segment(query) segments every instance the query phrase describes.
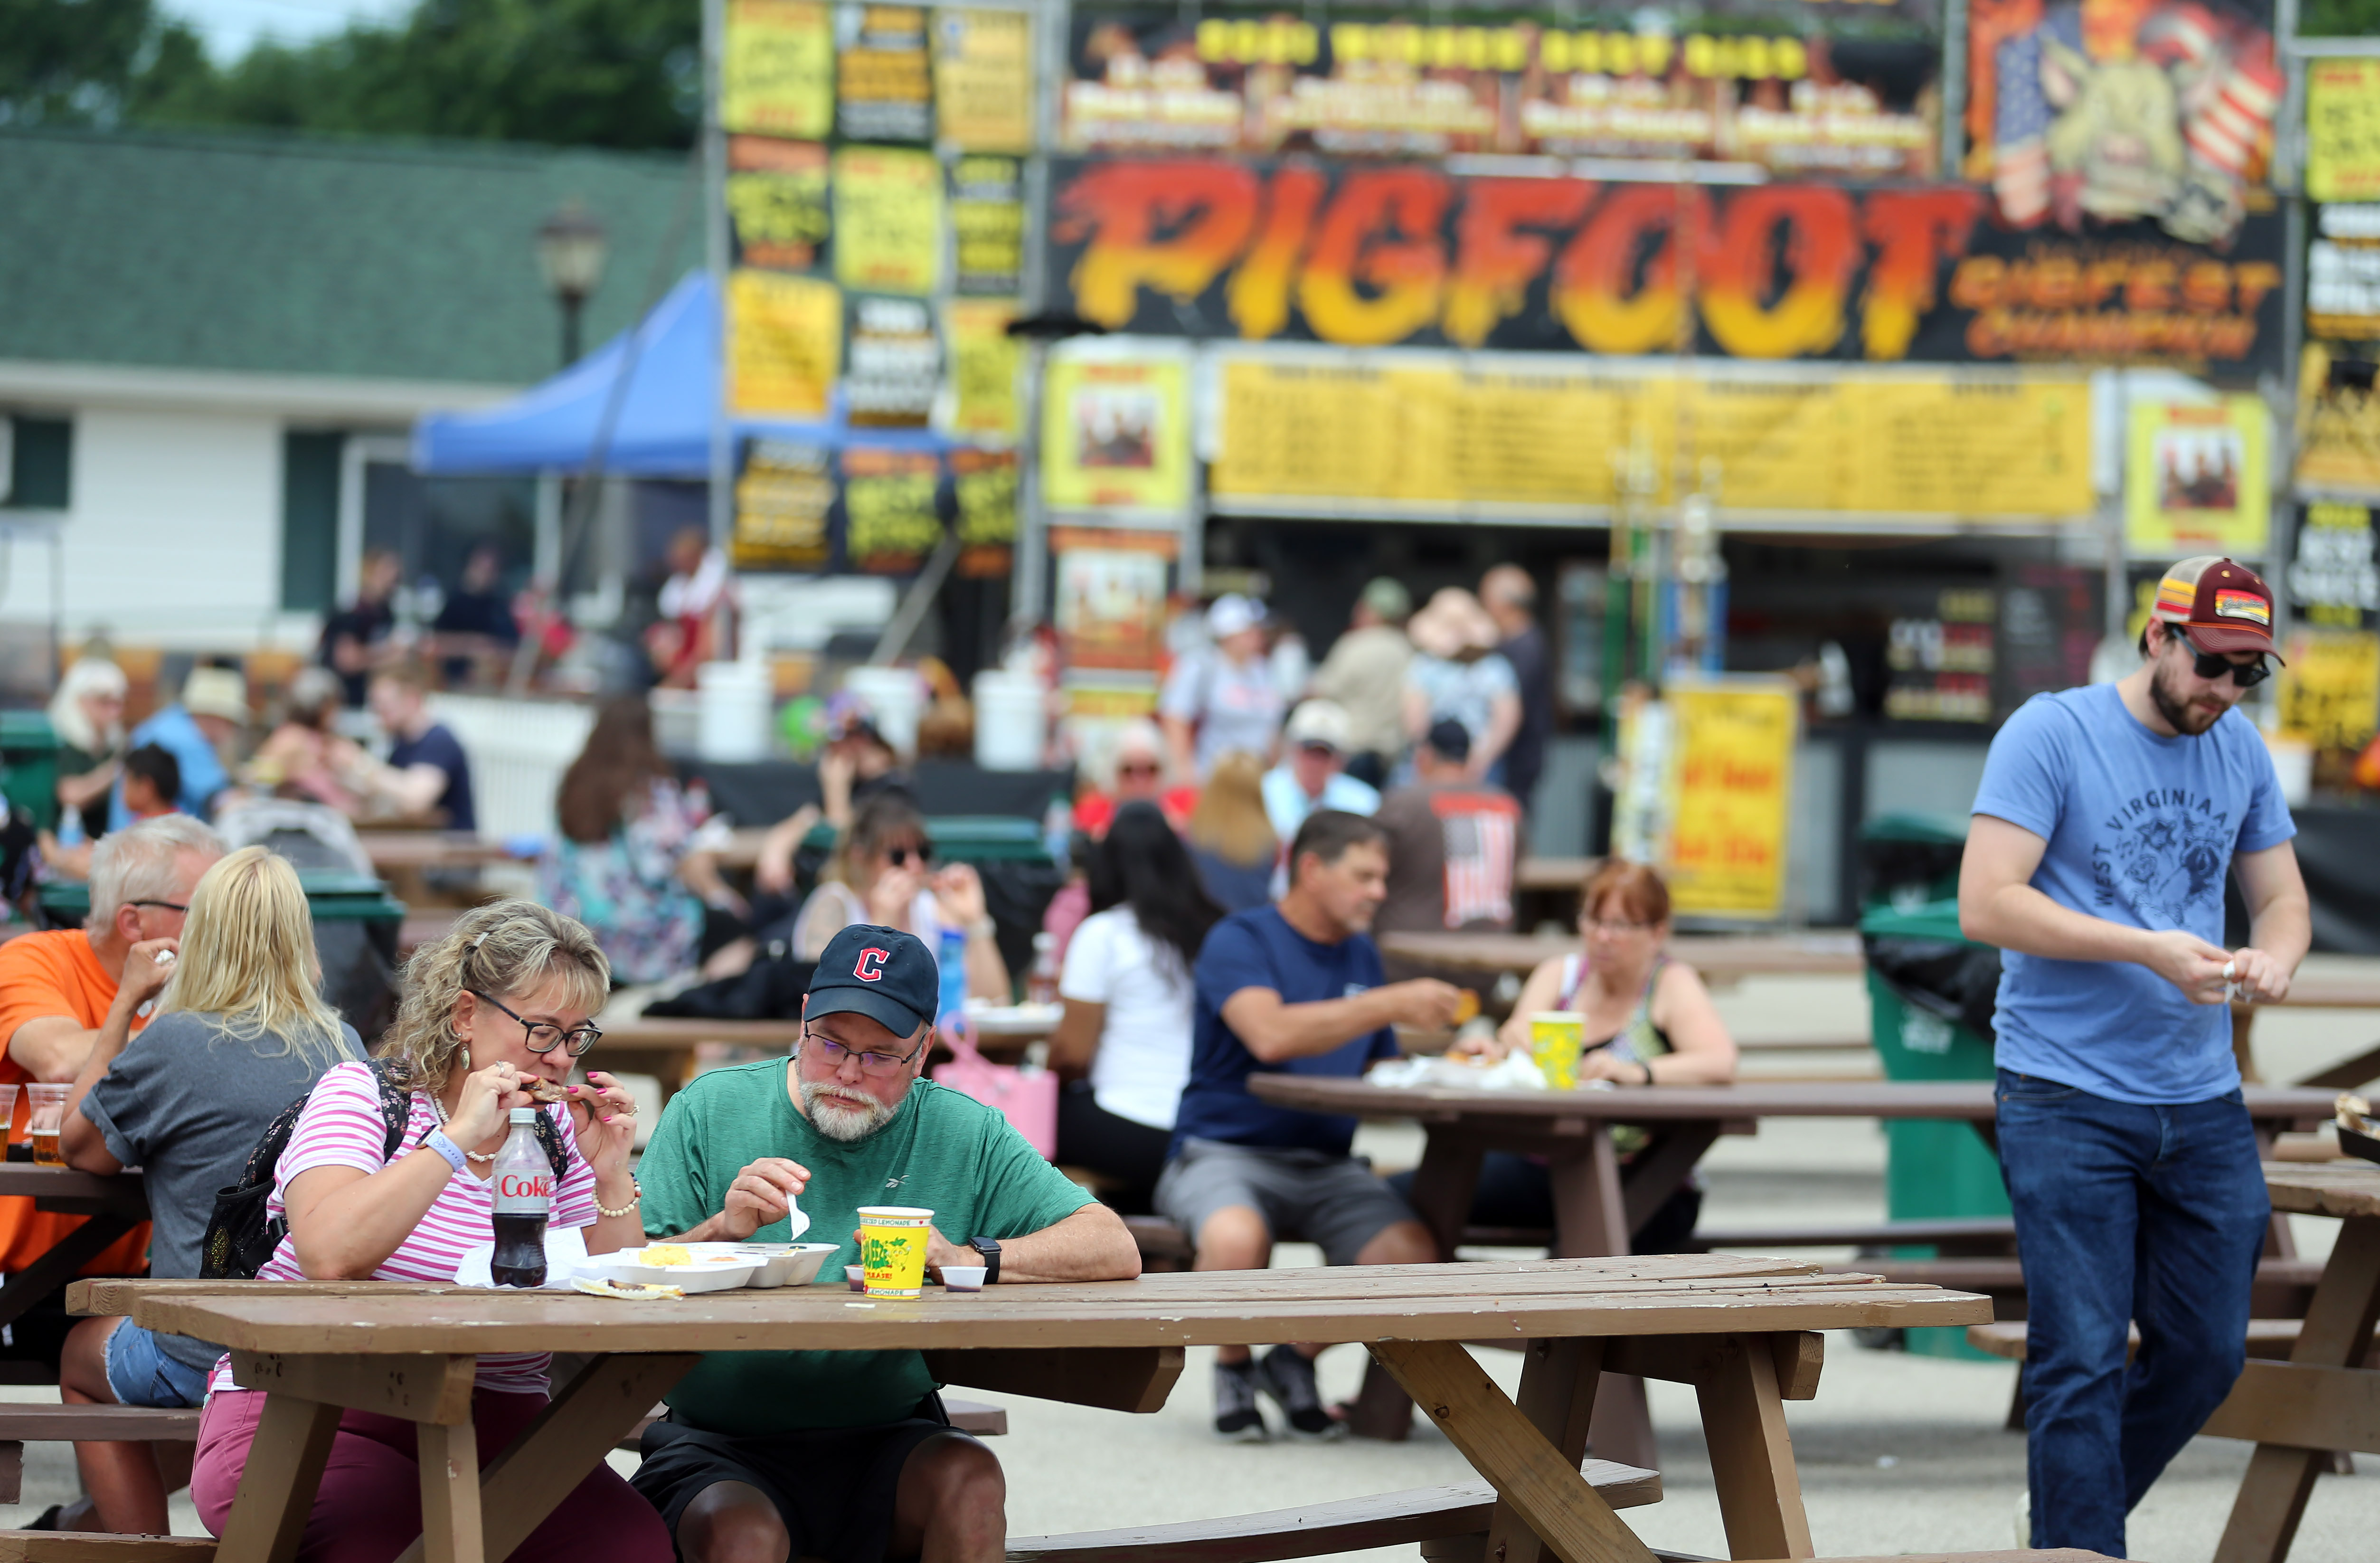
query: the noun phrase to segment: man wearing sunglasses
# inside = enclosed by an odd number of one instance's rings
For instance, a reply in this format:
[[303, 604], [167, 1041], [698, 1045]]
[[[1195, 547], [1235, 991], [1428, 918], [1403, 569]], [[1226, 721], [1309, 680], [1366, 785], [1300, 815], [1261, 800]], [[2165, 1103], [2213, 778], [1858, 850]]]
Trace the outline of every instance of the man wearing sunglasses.
[[[709, 1070], [672, 1099], [639, 1166], [645, 1227], [657, 1239], [787, 1241], [795, 1201], [811, 1220], [803, 1240], [841, 1243], [824, 1275], [856, 1262], [859, 1207], [893, 1203], [933, 1210], [928, 1265], [982, 1265], [996, 1285], [1129, 1278], [1139, 1274], [1138, 1250], [1119, 1217], [1051, 1166], [997, 1110], [921, 1079], [940, 985], [934, 957], [915, 935], [887, 926], [845, 926], [824, 946], [803, 1006], [803, 1038], [793, 1056]], [[635, 1484], [669, 1522], [685, 1563], [761, 1557], [871, 1563], [889, 1557], [1000, 1563], [1005, 1548], [1004, 1484], [996, 1456], [948, 1425], [923, 1359], [916, 1351], [711, 1353], [668, 1396], [672, 1415], [648, 1431]]]
[[[2252, 571], [2227, 558], [2199, 556], [2168, 569], [2140, 641], [2143, 664], [2119, 682], [2035, 697], [2012, 716], [1994, 740], [1974, 804], [1959, 890], [1962, 929], [2007, 952], [1997, 1003], [1998, 1143], [2029, 1291], [2026, 1394], [2032, 1545], [2125, 1556], [2125, 1516], [2232, 1387], [2241, 1365], [2252, 1282], [2270, 1213], [2231, 1043], [2227, 1000], [2279, 1001], [2310, 942], [2309, 909], [2273, 764], [2253, 724], [2233, 710], [2273, 657], [2273, 592]], [[2245, 947], [2225, 949], [2224, 885], [2235, 873], [2250, 917]], [[2142, 1334], [2137, 1360], [2126, 1369], [2127, 1322]]]

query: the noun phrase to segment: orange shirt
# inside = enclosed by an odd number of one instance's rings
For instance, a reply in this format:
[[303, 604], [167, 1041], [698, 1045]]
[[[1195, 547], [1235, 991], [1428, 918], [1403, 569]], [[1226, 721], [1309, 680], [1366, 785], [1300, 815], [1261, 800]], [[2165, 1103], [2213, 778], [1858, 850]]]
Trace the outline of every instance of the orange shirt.
[[[118, 987], [102, 966], [82, 930], [60, 930], [18, 935], [0, 946], [0, 1083], [28, 1084], [34, 1077], [5, 1050], [20, 1024], [55, 1016], [71, 1018], [80, 1026], [95, 1028], [104, 1020]], [[0, 1272], [13, 1274], [29, 1266], [89, 1217], [37, 1212], [30, 1197], [0, 1198]], [[136, 1275], [145, 1270], [151, 1226], [141, 1223], [84, 1267], [82, 1274], [103, 1276]], [[30, 1099], [19, 1090], [9, 1138], [22, 1137], [29, 1119]], [[132, 1029], [137, 1032], [146, 1020], [136, 1017]]]

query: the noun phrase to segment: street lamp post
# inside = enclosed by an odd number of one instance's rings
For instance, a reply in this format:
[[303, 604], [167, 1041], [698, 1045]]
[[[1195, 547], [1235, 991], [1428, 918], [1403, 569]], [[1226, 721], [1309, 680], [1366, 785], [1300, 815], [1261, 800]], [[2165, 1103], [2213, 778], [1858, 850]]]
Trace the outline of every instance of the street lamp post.
[[584, 303], [601, 282], [607, 256], [608, 237], [604, 226], [575, 199], [565, 202], [537, 231], [537, 254], [548, 286], [561, 305], [563, 315], [563, 366], [577, 362], [581, 351], [581, 319]]

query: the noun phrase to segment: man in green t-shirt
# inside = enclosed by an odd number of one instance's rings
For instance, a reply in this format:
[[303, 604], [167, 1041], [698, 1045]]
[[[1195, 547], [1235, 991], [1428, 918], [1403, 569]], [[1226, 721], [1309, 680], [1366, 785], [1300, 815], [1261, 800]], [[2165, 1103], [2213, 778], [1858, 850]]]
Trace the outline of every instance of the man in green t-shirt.
[[[646, 1231], [674, 1240], [786, 1240], [795, 1199], [811, 1220], [808, 1239], [844, 1242], [825, 1274], [856, 1261], [859, 1206], [894, 1203], [933, 1210], [928, 1265], [984, 1265], [990, 1284], [1129, 1279], [1139, 1274], [1138, 1250], [1119, 1217], [1050, 1166], [994, 1109], [921, 1079], [939, 993], [936, 959], [916, 936], [892, 928], [855, 924], [836, 934], [820, 959], [804, 1006], [803, 1040], [791, 1057], [709, 1070], [671, 1101], [639, 1166]], [[1005, 1547], [1004, 1483], [996, 1458], [977, 1440], [950, 1429], [921, 1355], [909, 1350], [711, 1353], [670, 1394], [671, 1416], [647, 1429], [635, 1484], [671, 1525], [684, 1563], [803, 1557], [851, 1563], [929, 1555], [959, 1563], [1000, 1563]]]

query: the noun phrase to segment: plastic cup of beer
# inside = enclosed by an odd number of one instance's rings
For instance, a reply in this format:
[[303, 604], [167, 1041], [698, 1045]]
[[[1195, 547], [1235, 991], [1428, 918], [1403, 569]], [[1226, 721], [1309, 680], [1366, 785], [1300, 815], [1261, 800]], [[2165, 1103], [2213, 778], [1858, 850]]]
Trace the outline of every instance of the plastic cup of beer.
[[1529, 1018], [1532, 1057], [1549, 1089], [1567, 1090], [1577, 1086], [1579, 1063], [1584, 1048], [1585, 1018], [1581, 1013], [1562, 1011], [1533, 1013]]
[[23, 1087], [30, 1102], [29, 1131], [35, 1165], [66, 1166], [60, 1141], [70, 1086], [66, 1084], [30, 1083]]
[[861, 1257], [867, 1296], [880, 1298], [915, 1299], [922, 1293], [933, 1211], [918, 1207], [875, 1206], [859, 1208]]
[[17, 1082], [0, 1083], [0, 1144], [4, 1144], [14, 1138], [14, 1115], [18, 1089]]

